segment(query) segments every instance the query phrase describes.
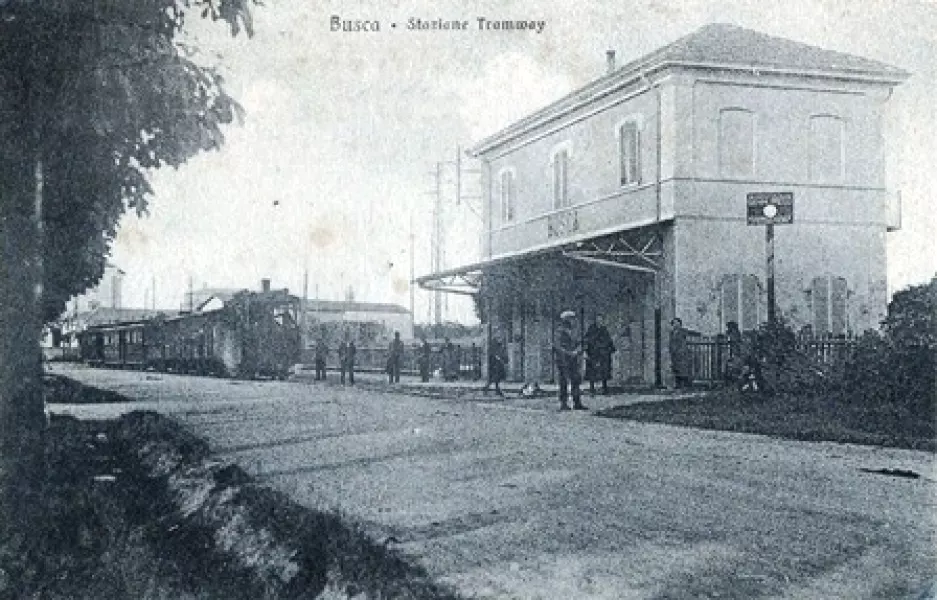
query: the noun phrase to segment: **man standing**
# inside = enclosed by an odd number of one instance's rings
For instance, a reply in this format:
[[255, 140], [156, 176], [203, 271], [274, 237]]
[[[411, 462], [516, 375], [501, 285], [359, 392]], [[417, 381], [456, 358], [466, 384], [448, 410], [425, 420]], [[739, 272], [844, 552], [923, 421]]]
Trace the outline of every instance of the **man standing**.
[[399, 331], [395, 331], [394, 338], [391, 342], [389, 347], [388, 368], [389, 384], [399, 383], [401, 366], [403, 355], [403, 342], [401, 341]]
[[457, 348], [447, 336], [440, 351], [440, 356], [443, 379], [446, 381], [455, 381], [458, 377], [458, 371], [459, 359], [457, 355]]
[[500, 388], [501, 381], [505, 379], [508, 359], [504, 346], [498, 338], [493, 338], [489, 349], [488, 360], [488, 379], [483, 389], [483, 393], [487, 394], [491, 385], [494, 384], [496, 394], [503, 397], [504, 395]]
[[348, 377], [348, 383], [354, 386], [354, 367], [356, 348], [354, 341], [349, 339], [349, 335], [346, 331], [345, 336], [338, 349], [341, 378], [341, 382], [344, 386], [346, 379], [346, 372]]
[[577, 343], [573, 335], [573, 324], [576, 314], [568, 310], [561, 313], [554, 351], [559, 379], [559, 392], [560, 410], [569, 410], [568, 399], [571, 392], [573, 403], [573, 409], [582, 410], [588, 409], [581, 402], [579, 359], [582, 353], [581, 347]]
[[608, 394], [608, 381], [611, 371], [611, 358], [616, 349], [610, 334], [603, 322], [601, 316], [597, 314], [584, 335], [584, 341], [587, 361], [586, 366], [586, 377], [589, 381], [591, 394], [595, 394], [595, 381], [602, 381], [602, 394]]
[[687, 332], [683, 327], [681, 318], [675, 318], [670, 321], [672, 329], [670, 335], [669, 346], [671, 362], [671, 368], [674, 375], [675, 387], [679, 389], [689, 387], [691, 379], [690, 368], [690, 356], [689, 347], [687, 341]]
[[430, 376], [431, 358], [431, 347], [427, 340], [423, 337], [422, 344], [419, 349], [419, 365], [421, 381], [425, 383], [429, 381]]
[[315, 355], [315, 381], [326, 381], [326, 360], [328, 352], [328, 348], [324, 337], [320, 337], [316, 344]]

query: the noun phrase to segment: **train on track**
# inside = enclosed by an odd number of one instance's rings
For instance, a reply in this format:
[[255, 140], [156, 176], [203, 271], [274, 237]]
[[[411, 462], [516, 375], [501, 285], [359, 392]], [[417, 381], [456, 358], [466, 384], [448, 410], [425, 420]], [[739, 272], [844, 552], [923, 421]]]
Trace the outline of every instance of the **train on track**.
[[300, 300], [283, 290], [255, 292], [245, 290], [236, 294], [220, 308], [204, 311], [89, 327], [78, 335], [81, 360], [89, 365], [246, 378], [263, 377], [283, 378], [288, 375], [291, 368], [301, 360], [302, 337], [298, 321]]

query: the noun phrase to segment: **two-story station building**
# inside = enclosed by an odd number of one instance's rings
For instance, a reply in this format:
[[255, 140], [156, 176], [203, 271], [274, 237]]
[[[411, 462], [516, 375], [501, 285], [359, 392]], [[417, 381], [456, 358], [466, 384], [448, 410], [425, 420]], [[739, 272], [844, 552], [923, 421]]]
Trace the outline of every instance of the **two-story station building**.
[[576, 310], [585, 326], [594, 314], [603, 314], [618, 350], [613, 359], [613, 376], [618, 382], [668, 383], [668, 323], [676, 315], [689, 329], [714, 336], [732, 320], [748, 331], [766, 319], [766, 228], [746, 223], [747, 195], [757, 192], [788, 192], [794, 196], [794, 223], [775, 227], [777, 310], [794, 328], [835, 335], [877, 327], [886, 310], [886, 231], [894, 228], [895, 195], [886, 190], [882, 115], [893, 88], [909, 76], [904, 71], [879, 62], [803, 44], [728, 25], [714, 23], [639, 59], [617, 68], [611, 52], [606, 75], [480, 142], [468, 152], [482, 161], [486, 207], [481, 262], [419, 278], [423, 287], [479, 295], [492, 334], [508, 342], [511, 379], [548, 382], [553, 376], [551, 352], [556, 318], [560, 310]]

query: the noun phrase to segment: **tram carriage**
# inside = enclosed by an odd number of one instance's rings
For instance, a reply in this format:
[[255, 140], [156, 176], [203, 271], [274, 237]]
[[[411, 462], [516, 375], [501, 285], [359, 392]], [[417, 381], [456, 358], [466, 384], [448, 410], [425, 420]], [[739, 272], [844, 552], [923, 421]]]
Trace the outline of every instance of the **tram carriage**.
[[125, 368], [150, 369], [159, 371], [245, 377], [264, 376], [285, 377], [291, 367], [300, 361], [300, 333], [297, 322], [299, 300], [283, 291], [255, 292], [244, 291], [237, 294], [221, 308], [209, 311], [91, 327], [79, 335], [81, 359], [91, 365]]

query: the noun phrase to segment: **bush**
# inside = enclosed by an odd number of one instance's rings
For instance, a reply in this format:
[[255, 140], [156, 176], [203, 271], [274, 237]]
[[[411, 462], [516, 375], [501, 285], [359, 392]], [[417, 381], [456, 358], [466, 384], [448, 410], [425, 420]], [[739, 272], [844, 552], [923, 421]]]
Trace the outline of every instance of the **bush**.
[[760, 390], [766, 393], [816, 393], [829, 391], [837, 379], [833, 374], [833, 367], [825, 364], [798, 345], [796, 336], [791, 327], [781, 318], [772, 323], [763, 323], [756, 331], [749, 335], [751, 348], [748, 354], [749, 370], [754, 371]]
[[853, 395], [873, 402], [902, 404], [919, 409], [919, 413], [933, 416], [937, 401], [937, 276], [927, 284], [911, 287], [896, 293], [888, 308], [888, 315], [882, 324], [884, 333], [868, 332], [860, 337], [848, 363], [845, 378], [846, 389]]

